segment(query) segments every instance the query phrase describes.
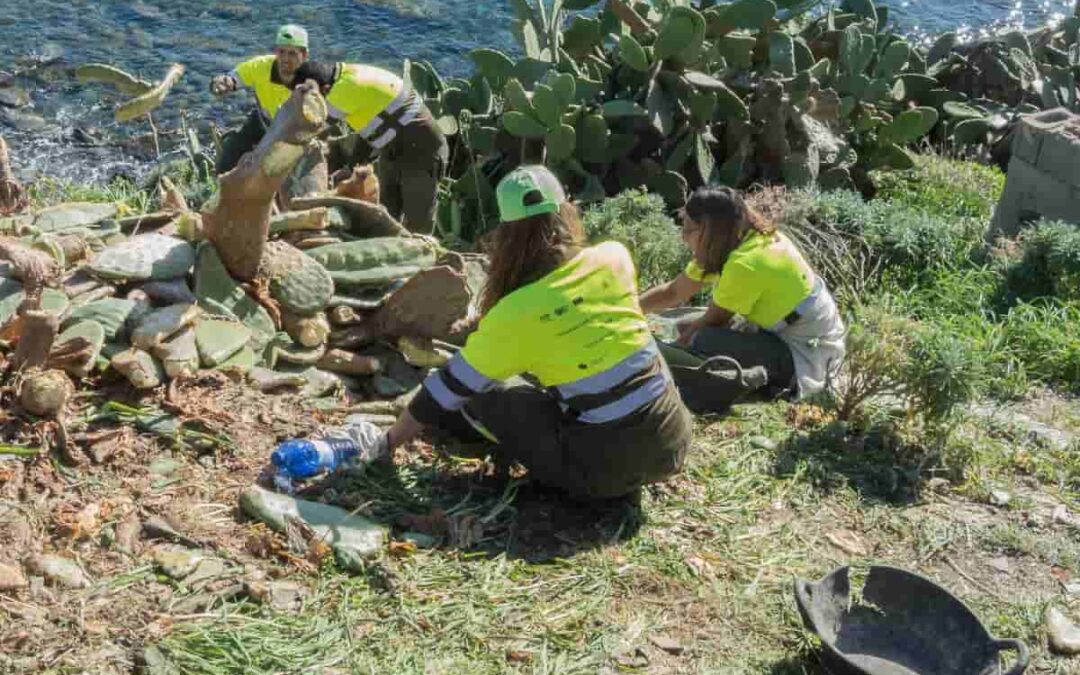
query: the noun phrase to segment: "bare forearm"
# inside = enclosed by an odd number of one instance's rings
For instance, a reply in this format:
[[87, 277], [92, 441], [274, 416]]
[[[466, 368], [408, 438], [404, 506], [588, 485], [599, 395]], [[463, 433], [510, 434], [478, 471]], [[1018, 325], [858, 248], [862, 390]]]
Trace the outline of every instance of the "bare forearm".
[[640, 303], [643, 314], [656, 313], [670, 308], [676, 305], [678, 299], [671, 284], [666, 284], [652, 288], [644, 293], [640, 299]]

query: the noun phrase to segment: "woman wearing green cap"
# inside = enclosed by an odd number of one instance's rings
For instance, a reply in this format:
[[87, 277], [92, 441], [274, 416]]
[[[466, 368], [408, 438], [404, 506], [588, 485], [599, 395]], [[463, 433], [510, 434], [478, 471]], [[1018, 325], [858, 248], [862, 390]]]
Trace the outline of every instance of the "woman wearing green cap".
[[280, 108], [288, 99], [291, 93], [291, 85], [298, 69], [308, 58], [308, 36], [305, 29], [295, 24], [287, 24], [278, 29], [272, 54], [256, 57], [238, 64], [232, 72], [214, 77], [211, 82], [211, 92], [221, 97], [242, 87], [253, 88], [258, 105], [241, 128], [233, 131], [225, 136], [216, 167], [217, 173], [224, 173], [234, 168], [242, 156], [254, 148], [262, 138]]
[[[482, 320], [463, 348], [447, 365], [432, 373], [385, 439], [391, 449], [414, 438], [424, 427], [437, 428], [466, 439], [479, 440], [478, 432], [496, 443], [494, 455], [502, 467], [517, 462], [527, 468], [534, 481], [561, 489], [574, 498], [599, 499], [634, 495], [641, 486], [679, 472], [692, 437], [691, 418], [672, 383], [637, 301], [635, 268], [627, 250], [615, 241], [587, 247], [577, 208], [567, 201], [557, 179], [544, 167], [530, 166], [514, 170], [498, 184], [497, 197], [502, 223], [492, 234], [490, 275], [482, 297]], [[505, 380], [521, 374], [542, 386], [504, 384]]]

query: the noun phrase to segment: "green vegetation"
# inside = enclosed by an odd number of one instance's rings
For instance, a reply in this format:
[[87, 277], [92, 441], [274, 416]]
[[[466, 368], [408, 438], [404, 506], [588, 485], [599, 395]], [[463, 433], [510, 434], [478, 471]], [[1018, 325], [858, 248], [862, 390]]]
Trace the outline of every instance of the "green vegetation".
[[[1040, 614], [1061, 590], [1050, 569], [1080, 572], [1080, 545], [1070, 527], [1053, 522], [1051, 508], [1080, 498], [1080, 455], [1073, 446], [1051, 443], [1011, 417], [971, 413], [970, 403], [981, 400], [1073, 434], [1080, 433], [1080, 404], [1039, 388], [1080, 388], [1080, 305], [1062, 280], [1076, 271], [1075, 229], [1059, 224], [1038, 224], [1014, 242], [985, 243], [985, 227], [1002, 184], [999, 172], [932, 157], [882, 182], [877, 200], [866, 201], [856, 193], [773, 192], [766, 199], [784, 201], [782, 227], [797, 239], [840, 297], [850, 328], [849, 380], [820, 402], [744, 405], [725, 418], [698, 421], [696, 442], [681, 476], [645, 492], [643, 513], [619, 504], [578, 505], [518, 483], [500, 484], [481, 461], [452, 458], [423, 445], [398, 457], [398, 467], [343, 478], [320, 495], [395, 526], [395, 542], [358, 576], [348, 576], [327, 560], [309, 577], [302, 566], [273, 566], [275, 572], [312, 587], [299, 609], [279, 610], [249, 599], [216, 600], [207, 610], [178, 617], [154, 645], [177, 672], [248, 674], [292, 672], [492, 673], [698, 672], [764, 675], [821, 674], [815, 643], [803, 630], [790, 593], [792, 576], [816, 577], [839, 565], [889, 564], [914, 569], [943, 583], [973, 607], [994, 634], [1022, 638], [1033, 650], [1033, 672], [1067, 672], [1071, 664], [1047, 654]], [[643, 288], [681, 271], [687, 256], [662, 199], [634, 189], [584, 210], [589, 237], [623, 241], [636, 256]], [[156, 196], [119, 187], [99, 192], [39, 185], [34, 194], [39, 203], [59, 199], [120, 199], [134, 208], [155, 205]], [[448, 529], [440, 549], [414, 548], [401, 542], [432, 519]], [[1009, 508], [988, 509], [989, 492], [1006, 489], [1014, 496]], [[153, 582], [146, 566], [129, 573], [132, 584]], [[657, 647], [661, 637], [677, 642], [676, 654]], [[200, 182], [181, 186], [196, 197]]]
[[689, 252], [682, 242], [676, 224], [668, 214], [661, 197], [640, 190], [629, 190], [585, 210], [583, 220], [588, 237], [593, 241], [613, 240], [621, 242], [633, 252], [639, 275], [639, 288], [644, 290], [672, 279], [683, 269], [689, 260]]

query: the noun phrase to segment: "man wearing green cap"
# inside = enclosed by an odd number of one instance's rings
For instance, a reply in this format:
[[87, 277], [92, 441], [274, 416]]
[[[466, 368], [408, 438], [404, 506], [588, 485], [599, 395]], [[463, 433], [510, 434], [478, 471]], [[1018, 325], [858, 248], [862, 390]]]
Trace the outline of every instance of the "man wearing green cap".
[[[494, 441], [493, 455], [502, 467], [521, 463], [536, 482], [560, 489], [578, 499], [608, 499], [638, 494], [642, 485], [661, 480], [679, 471], [691, 440], [692, 423], [639, 307], [634, 264], [626, 247], [614, 241], [588, 246], [577, 208], [568, 201], [558, 179], [543, 166], [516, 168], [500, 182], [495, 193], [502, 222], [491, 234], [489, 275], [480, 304], [481, 320], [460, 351], [445, 365], [431, 374], [377, 449], [385, 454], [415, 437], [425, 428], [440, 429], [466, 441]], [[524, 374], [543, 387], [504, 381]]]
[[297, 70], [308, 59], [308, 36], [305, 29], [295, 24], [289, 24], [281, 27], [277, 32], [273, 54], [259, 56], [241, 63], [230, 73], [216, 76], [211, 80], [211, 92], [220, 97], [235, 91], [242, 86], [254, 90], [258, 105], [243, 126], [225, 136], [216, 169], [219, 174], [231, 170], [245, 153], [253, 149], [259, 142], [280, 108], [287, 100], [292, 92], [290, 88]]

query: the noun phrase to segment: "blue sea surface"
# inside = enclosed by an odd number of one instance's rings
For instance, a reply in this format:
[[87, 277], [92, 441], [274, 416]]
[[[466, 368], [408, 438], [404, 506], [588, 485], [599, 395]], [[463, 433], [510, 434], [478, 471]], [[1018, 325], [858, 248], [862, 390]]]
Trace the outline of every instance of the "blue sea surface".
[[[140, 162], [118, 147], [81, 148], [73, 129], [88, 129], [91, 137], [113, 140], [148, 131], [145, 121], [118, 127], [110, 120], [118, 95], [103, 86], [79, 84], [71, 76], [71, 67], [91, 61], [108, 62], [154, 81], [162, 76], [171, 62], [182, 62], [188, 70], [157, 116], [163, 129], [174, 128], [181, 113], [194, 124], [233, 124], [252, 104], [249, 93], [218, 100], [207, 92], [210, 78], [250, 56], [268, 52], [277, 26], [292, 21], [308, 27], [314, 58], [369, 62], [400, 71], [404, 59], [429, 60], [443, 75], [463, 75], [471, 69], [466, 53], [479, 45], [517, 52], [510, 29], [513, 13], [509, 0], [327, 0], [320, 2], [218, 0], [3, 0], [0, 4], [0, 71], [18, 71], [43, 60], [57, 64], [18, 81], [33, 98], [33, 107], [20, 110], [19, 129], [12, 128], [11, 111], [0, 110], [0, 130], [14, 147], [16, 170], [24, 176], [45, 174], [84, 180], [101, 180]], [[989, 27], [1007, 24], [1033, 26], [1058, 19], [1072, 10], [1073, 0], [888, 0], [888, 4], [902, 30], [924, 35], [955, 29], [972, 36]]]

